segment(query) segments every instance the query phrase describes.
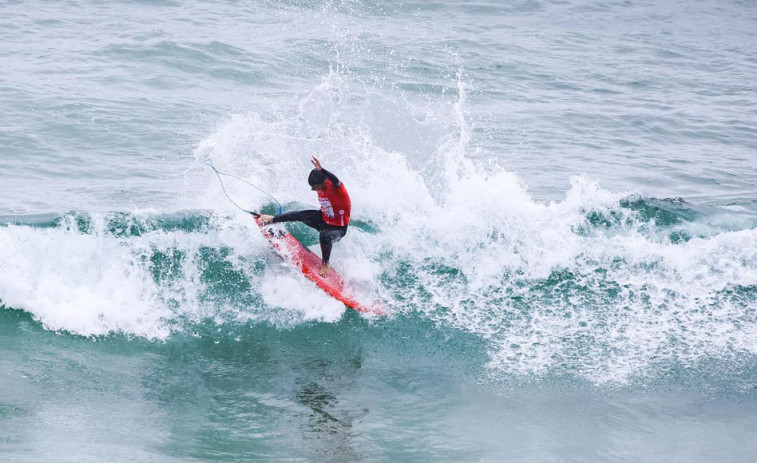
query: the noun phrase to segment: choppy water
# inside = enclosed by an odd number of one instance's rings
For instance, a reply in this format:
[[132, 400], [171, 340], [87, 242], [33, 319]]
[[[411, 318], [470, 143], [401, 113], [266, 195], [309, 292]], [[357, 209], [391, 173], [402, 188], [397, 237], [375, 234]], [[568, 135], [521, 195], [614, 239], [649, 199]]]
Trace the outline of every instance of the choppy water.
[[[526, 0], [495, 2], [371, 2], [15, 1], [0, 3], [0, 332], [0, 453], [6, 461], [753, 461], [757, 423], [757, 5], [748, 1], [607, 2]], [[278, 258], [250, 220], [227, 200], [207, 161], [270, 192], [289, 209], [316, 205], [305, 181], [313, 153], [347, 183], [353, 200], [353, 225], [331, 259], [361, 297], [379, 300], [391, 310], [388, 317], [363, 317], [322, 294]], [[243, 183], [227, 177], [227, 193], [244, 207], [274, 212], [272, 200]], [[290, 228], [308, 246], [318, 238], [300, 225]]]

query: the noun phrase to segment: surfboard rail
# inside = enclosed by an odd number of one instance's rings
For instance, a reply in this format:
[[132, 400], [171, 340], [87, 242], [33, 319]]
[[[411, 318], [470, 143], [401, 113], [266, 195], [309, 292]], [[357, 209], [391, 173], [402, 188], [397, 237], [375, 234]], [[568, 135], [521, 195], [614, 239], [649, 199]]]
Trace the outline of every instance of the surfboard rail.
[[261, 231], [281, 257], [293, 263], [302, 273], [305, 277], [329, 295], [349, 307], [357, 311], [379, 315], [386, 315], [386, 310], [376, 305], [367, 305], [358, 301], [345, 285], [341, 276], [332, 267], [325, 278], [320, 273], [322, 263], [321, 258], [304, 246], [293, 236], [279, 226], [263, 225], [260, 221], [260, 216], [253, 214], [256, 224], [260, 227]]

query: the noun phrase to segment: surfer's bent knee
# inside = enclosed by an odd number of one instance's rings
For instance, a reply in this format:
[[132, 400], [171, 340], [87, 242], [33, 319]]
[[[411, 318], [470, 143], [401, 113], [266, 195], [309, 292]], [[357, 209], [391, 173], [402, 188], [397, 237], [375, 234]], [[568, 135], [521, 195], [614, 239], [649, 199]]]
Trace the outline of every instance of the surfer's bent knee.
[[319, 235], [320, 241], [323, 244], [331, 244], [336, 242], [346, 235], [347, 227], [335, 227], [322, 230]]

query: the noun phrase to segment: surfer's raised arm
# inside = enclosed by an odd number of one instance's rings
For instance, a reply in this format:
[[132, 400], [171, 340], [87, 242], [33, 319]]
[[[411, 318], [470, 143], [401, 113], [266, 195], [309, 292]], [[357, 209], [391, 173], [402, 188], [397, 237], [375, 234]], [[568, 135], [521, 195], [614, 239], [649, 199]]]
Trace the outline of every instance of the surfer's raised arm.
[[330, 180], [333, 186], [338, 189], [342, 187], [342, 185], [338, 178], [332, 173], [331, 172], [326, 170], [327, 169], [323, 169], [321, 170], [328, 180]]
[[314, 166], [316, 170], [320, 171], [325, 177], [325, 178], [329, 180], [335, 188], [341, 188], [342, 185], [338, 178], [331, 172], [323, 168], [320, 162], [317, 158], [313, 157], [312, 156], [311, 161]]

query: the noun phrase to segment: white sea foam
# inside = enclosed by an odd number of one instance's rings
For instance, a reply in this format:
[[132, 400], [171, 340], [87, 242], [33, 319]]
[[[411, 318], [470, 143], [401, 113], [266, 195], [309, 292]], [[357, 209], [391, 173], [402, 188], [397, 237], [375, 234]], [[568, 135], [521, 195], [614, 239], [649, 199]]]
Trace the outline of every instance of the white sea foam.
[[259, 289], [266, 304], [275, 308], [280, 307], [299, 314], [298, 321], [311, 320], [322, 320], [328, 322], [334, 322], [341, 318], [344, 311], [344, 305], [320, 291], [312, 283], [293, 272], [283, 274], [273, 274], [264, 279]]
[[[358, 86], [333, 71], [286, 117], [270, 120], [255, 113], [236, 117], [198, 149], [198, 158], [208, 157], [241, 169], [244, 175], [277, 192], [284, 201], [316, 205], [305, 181], [309, 156], [315, 154], [347, 183], [354, 203], [353, 219], [373, 222], [380, 230], [377, 235], [353, 230], [338, 246], [349, 258], [336, 253], [335, 263], [390, 299], [386, 302], [397, 313], [420, 312], [438, 322], [476, 333], [491, 343], [491, 371], [530, 375], [553, 371], [569, 372], [596, 382], [623, 382], [648, 372], [657, 362], [691, 365], [711, 355], [756, 354], [755, 317], [739, 299], [727, 295], [728, 288], [757, 286], [757, 231], [749, 229], [733, 232], [723, 231], [680, 243], [670, 242], [653, 221], [644, 219], [618, 203], [627, 193], [609, 191], [587, 177], [574, 176], [563, 200], [550, 202], [533, 201], [521, 179], [499, 166], [481, 166], [469, 159], [471, 128], [465, 118], [466, 87], [462, 72], [458, 76], [458, 95], [428, 111], [434, 117], [414, 118], [415, 106], [398, 99], [380, 109], [369, 103], [387, 97]], [[388, 147], [386, 132], [375, 138], [368, 121], [389, 120], [394, 117], [410, 123], [409, 132], [436, 135], [436, 140], [406, 154]], [[591, 212], [618, 218], [613, 226], [592, 225], [586, 218]], [[211, 184], [209, 195], [214, 203], [221, 199]], [[415, 158], [425, 149], [427, 160]], [[690, 224], [692, 235], [696, 235], [697, 224]], [[354, 262], [371, 270], [361, 272]], [[382, 276], [388, 286], [378, 287]]]
[[[458, 93], [427, 104], [394, 97], [332, 71], [292, 108], [275, 114], [251, 112], [231, 117], [196, 148], [196, 168], [208, 171], [204, 192], [186, 201], [185, 208], [213, 210], [214, 217], [207, 230], [190, 232], [154, 230], [137, 236], [119, 237], [107, 232], [100, 215], [85, 234], [72, 225], [47, 230], [13, 226], [0, 229], [0, 296], [5, 305], [25, 309], [52, 329], [90, 335], [118, 332], [163, 339], [182, 325], [178, 322], [279, 320], [282, 310], [297, 320], [338, 321], [343, 308], [298, 276], [297, 271], [279, 262], [248, 216], [232, 206], [204, 162], [210, 159], [219, 170], [241, 176], [291, 207], [318, 207], [306, 180], [313, 154], [344, 181], [352, 196], [355, 225], [334, 250], [332, 264], [365, 297], [381, 297], [395, 317], [415, 313], [441, 324], [472, 332], [488, 342], [492, 373], [539, 375], [549, 371], [567, 372], [597, 382], [623, 382], [648, 372], [657, 362], [691, 365], [710, 356], [757, 354], [754, 294], [736, 298], [729, 290], [757, 286], [757, 230], [748, 229], [696, 235], [697, 224], [684, 224], [694, 237], [683, 243], [672, 243], [655, 223], [618, 204], [627, 193], [609, 191], [585, 176], [574, 176], [563, 200], [547, 202], [533, 200], [522, 180], [500, 165], [482, 165], [469, 159], [472, 126], [466, 121], [464, 73], [455, 76]], [[220, 254], [214, 258], [249, 283], [249, 293], [263, 304], [248, 306], [243, 293], [213, 297], [212, 283], [206, 278], [207, 250]], [[226, 192], [244, 208], [258, 209], [272, 202], [265, 194], [227, 177]], [[417, 137], [406, 154], [391, 134], [373, 122], [402, 119]], [[155, 278], [155, 253], [171, 254], [177, 268], [169, 278]], [[591, 213], [617, 218], [610, 226], [592, 225], [586, 218]]]
[[[185, 328], [185, 322], [198, 323], [209, 320], [215, 323], [258, 321], [266, 320], [288, 326], [294, 321], [316, 320], [335, 321], [343, 312], [343, 306], [315, 289], [314, 285], [295, 277], [291, 268], [279, 261], [261, 276], [256, 272], [256, 264], [274, 258], [267, 242], [246, 214], [213, 218], [207, 230], [191, 232], [154, 229], [135, 234], [120, 235], [109, 229], [109, 218], [104, 215], [92, 215], [85, 226], [78, 224], [75, 215], [64, 217], [60, 227], [42, 228], [11, 226], [0, 228], [0, 300], [5, 306], [28, 311], [48, 328], [86, 336], [95, 336], [117, 333], [161, 339]], [[250, 282], [252, 293], [261, 295], [264, 306], [248, 305], [243, 287], [217, 290], [229, 279]], [[142, 223], [148, 218], [137, 215], [118, 218], [121, 224]], [[282, 308], [298, 315], [283, 318], [275, 311]]]
[[166, 328], [162, 320], [170, 317], [170, 313], [157, 302], [160, 290], [144, 270], [144, 259], [149, 257], [150, 250], [146, 243], [130, 243], [97, 235], [86, 235], [70, 229], [35, 229], [11, 226], [0, 230], [0, 293], [5, 306], [28, 310], [48, 327], [85, 335], [97, 335], [117, 331], [151, 337], [165, 337]]

